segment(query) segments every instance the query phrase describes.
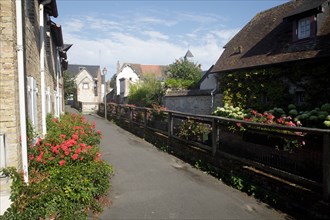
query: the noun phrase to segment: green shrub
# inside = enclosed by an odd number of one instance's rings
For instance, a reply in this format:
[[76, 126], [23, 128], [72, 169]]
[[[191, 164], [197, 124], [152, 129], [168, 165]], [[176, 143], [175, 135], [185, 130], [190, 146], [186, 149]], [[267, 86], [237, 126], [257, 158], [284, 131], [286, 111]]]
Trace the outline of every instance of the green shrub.
[[180, 130], [178, 136], [185, 139], [188, 139], [196, 141], [203, 141], [203, 136], [209, 133], [210, 131], [210, 125], [205, 124], [203, 123], [197, 122], [193, 120], [187, 119], [189, 120], [184, 120], [181, 124], [179, 130]]
[[321, 108], [322, 111], [326, 111], [329, 115], [330, 113], [330, 103], [326, 103], [322, 105]]
[[292, 104], [289, 104], [288, 107], [289, 110], [293, 110], [296, 109], [296, 106]]
[[141, 81], [135, 84], [130, 86], [130, 88], [128, 100], [129, 104], [133, 104], [137, 106], [144, 107], [150, 107], [154, 104], [161, 105], [162, 98], [165, 92], [161, 83], [161, 82], [150, 76], [145, 78]]
[[44, 140], [39, 138], [35, 144], [28, 147], [29, 167], [29, 185], [24, 183], [21, 175], [15, 169], [10, 168], [3, 171], [14, 180], [11, 189], [11, 199], [13, 203], [0, 219], [45, 219], [49, 218], [60, 219], [87, 219], [87, 211], [100, 212], [102, 209], [99, 199], [105, 197], [110, 187], [109, 179], [112, 173], [112, 167], [101, 159], [98, 144], [100, 141], [101, 133], [95, 130], [95, 124], [88, 123], [82, 115], [71, 115], [67, 114], [58, 119], [47, 116], [48, 132]]

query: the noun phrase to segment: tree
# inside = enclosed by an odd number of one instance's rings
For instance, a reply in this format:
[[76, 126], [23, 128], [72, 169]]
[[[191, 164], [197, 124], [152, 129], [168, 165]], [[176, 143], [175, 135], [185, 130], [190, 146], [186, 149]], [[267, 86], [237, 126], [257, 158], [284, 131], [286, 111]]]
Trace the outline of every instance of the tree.
[[69, 73], [67, 72], [65, 72], [63, 77], [64, 85], [64, 96], [65, 100], [76, 93], [76, 84], [73, 78], [71, 78]]
[[168, 79], [167, 79], [165, 83], [167, 88], [185, 89], [190, 88], [197, 84], [200, 79], [201, 79], [202, 75], [202, 71], [199, 64], [188, 61], [190, 60], [183, 59], [179, 59], [181, 60], [176, 60], [174, 63], [169, 65], [169, 70], [170, 74]]
[[147, 76], [147, 77], [135, 84], [130, 86], [129, 92], [128, 103], [131, 104], [142, 107], [151, 107], [154, 105], [161, 105], [162, 98], [164, 95], [164, 90], [162, 85], [161, 82], [156, 80], [154, 76]]
[[114, 74], [111, 78], [110, 83], [110, 87], [113, 88], [115, 87], [116, 81], [116, 74]]

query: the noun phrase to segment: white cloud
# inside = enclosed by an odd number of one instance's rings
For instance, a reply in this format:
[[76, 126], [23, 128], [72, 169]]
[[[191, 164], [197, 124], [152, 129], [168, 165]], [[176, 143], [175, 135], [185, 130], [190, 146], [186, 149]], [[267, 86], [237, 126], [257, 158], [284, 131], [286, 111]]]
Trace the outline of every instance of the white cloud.
[[166, 20], [153, 17], [147, 16], [140, 16], [142, 17], [137, 17], [135, 20], [136, 23], [144, 24], [155, 25], [164, 25], [168, 27], [170, 27], [176, 24], [177, 22], [173, 20]]
[[169, 38], [169, 36], [165, 35], [160, 32], [156, 31], [144, 31], [144, 34], [148, 36], [152, 39], [168, 40]]
[[[193, 53], [195, 62], [200, 63], [205, 71], [216, 62], [223, 50], [223, 47], [238, 30], [236, 29], [225, 29], [223, 25], [219, 25], [219, 18], [215, 16], [208, 16], [185, 14], [181, 13], [179, 17], [174, 17], [168, 20], [149, 16], [143, 16], [135, 17], [132, 21], [122, 20], [118, 17], [114, 20], [107, 19], [90, 16], [79, 19], [74, 19], [66, 20], [63, 25], [64, 41], [67, 43], [74, 44], [68, 52], [69, 63], [74, 64], [99, 65], [108, 69], [108, 77], [115, 73], [118, 59], [121, 64], [125, 62], [134, 63], [167, 65], [172, 63], [177, 59], [183, 57], [188, 49]], [[176, 33], [160, 31], [157, 27], [169, 27], [174, 24], [179, 25], [182, 20], [194, 21], [200, 23], [188, 32], [184, 33]], [[201, 24], [218, 21], [216, 28]], [[153, 26], [145, 24], [153, 24]]]

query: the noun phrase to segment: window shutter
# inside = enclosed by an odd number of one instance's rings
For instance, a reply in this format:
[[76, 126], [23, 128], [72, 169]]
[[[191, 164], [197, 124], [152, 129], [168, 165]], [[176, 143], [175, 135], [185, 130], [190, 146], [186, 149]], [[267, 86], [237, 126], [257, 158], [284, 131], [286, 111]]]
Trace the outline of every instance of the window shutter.
[[298, 39], [298, 31], [297, 33], [298, 26], [297, 28], [298, 24], [298, 21], [296, 20], [293, 21], [292, 30], [292, 34], [293, 38], [292, 39], [293, 41], [297, 41]]
[[35, 24], [36, 22], [35, 16], [36, 18], [36, 14], [35, 1], [33, 0], [26, 0], [25, 3], [25, 12], [26, 16], [34, 27]]
[[44, 26], [46, 27], [45, 30], [46, 28], [45, 37], [45, 44], [46, 56], [49, 57], [51, 56], [51, 48], [50, 33], [50, 26], [48, 25]]

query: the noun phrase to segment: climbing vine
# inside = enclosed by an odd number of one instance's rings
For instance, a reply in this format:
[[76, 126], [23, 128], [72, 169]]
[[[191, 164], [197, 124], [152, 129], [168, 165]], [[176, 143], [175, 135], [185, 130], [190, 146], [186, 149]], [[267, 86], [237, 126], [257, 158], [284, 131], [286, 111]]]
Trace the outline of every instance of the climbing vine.
[[312, 64], [307, 63], [304, 65], [289, 65], [280, 67], [262, 68], [250, 70], [230, 72], [220, 75], [220, 81], [221, 85], [220, 90], [223, 95], [224, 103], [230, 105], [246, 109], [251, 108], [261, 111], [264, 111], [276, 107], [285, 107], [292, 103], [296, 103], [296, 95], [295, 93], [297, 88], [304, 92], [304, 103], [300, 104], [303, 108], [307, 109], [325, 103], [330, 102], [330, 78], [328, 74], [330, 71], [330, 65], [326, 63]]

